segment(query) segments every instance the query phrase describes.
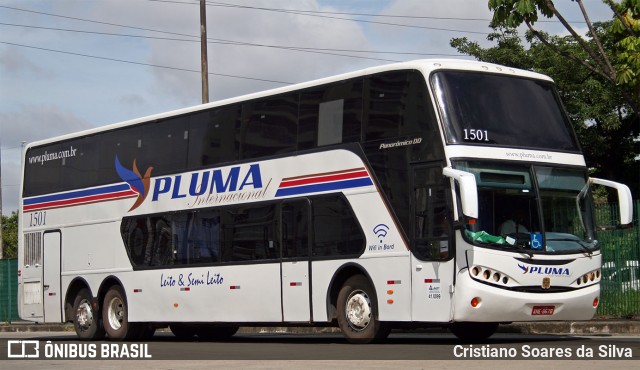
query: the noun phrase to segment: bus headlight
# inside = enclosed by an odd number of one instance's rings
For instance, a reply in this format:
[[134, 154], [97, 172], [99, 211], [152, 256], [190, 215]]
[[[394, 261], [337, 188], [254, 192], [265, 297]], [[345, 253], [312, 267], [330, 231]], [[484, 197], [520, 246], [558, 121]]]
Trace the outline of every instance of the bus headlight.
[[596, 269], [588, 272], [581, 276], [577, 278], [575, 282], [572, 284], [573, 286], [582, 287], [587, 285], [591, 285], [600, 281], [602, 276], [601, 274], [601, 270], [600, 269]]
[[470, 275], [476, 280], [489, 283], [495, 285], [509, 287], [516, 285], [516, 281], [504, 273], [493, 269], [482, 266], [476, 266], [469, 268]]

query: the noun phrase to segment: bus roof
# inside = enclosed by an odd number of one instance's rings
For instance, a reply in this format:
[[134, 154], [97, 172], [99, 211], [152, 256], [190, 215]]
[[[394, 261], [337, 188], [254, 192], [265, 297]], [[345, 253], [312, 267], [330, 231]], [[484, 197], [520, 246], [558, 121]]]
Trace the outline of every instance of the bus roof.
[[426, 76], [437, 70], [461, 70], [510, 75], [534, 79], [553, 81], [548, 76], [534, 72], [488, 63], [469, 60], [453, 59], [422, 59], [411, 61], [387, 64], [309, 81], [289, 85], [282, 87], [261, 91], [198, 105], [155, 114], [107, 125], [37, 141], [28, 144], [24, 150], [50, 143], [72, 139], [77, 137], [93, 135], [102, 132], [137, 124], [190, 113], [206, 109], [280, 94], [353, 78], [361, 77], [382, 72], [396, 70], [418, 70]]

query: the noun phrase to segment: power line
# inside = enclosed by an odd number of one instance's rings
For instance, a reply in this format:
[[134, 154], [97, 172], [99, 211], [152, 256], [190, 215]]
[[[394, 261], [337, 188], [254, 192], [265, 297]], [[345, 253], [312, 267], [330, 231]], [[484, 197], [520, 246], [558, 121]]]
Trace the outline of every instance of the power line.
[[[208, 43], [212, 44], [259, 47], [279, 49], [344, 57], [374, 60], [393, 62], [397, 62], [400, 60], [385, 59], [334, 53], [339, 52], [377, 54], [412, 55], [419, 56], [461, 56], [457, 54], [432, 53], [412, 52], [390, 51], [344, 49], [303, 47], [299, 46], [287, 46], [267, 44], [253, 43], [223, 39], [208, 38]], [[0, 22], [0, 26], [19, 27], [67, 32], [108, 36], [125, 37], [158, 40], [196, 43], [200, 41], [194, 39], [190, 40], [181, 38], [174, 38], [154, 36], [113, 33], [83, 30], [27, 25]]]
[[[0, 41], [1, 44], [33, 49], [43, 51], [65, 54], [90, 58], [117, 62], [138, 65], [181, 71], [200, 73], [200, 70], [195, 70], [183, 68], [165, 66], [147, 63], [131, 61], [120, 59], [96, 56], [92, 55], [58, 50], [39, 47], [3, 41]], [[286, 82], [274, 80], [251, 77], [217, 73], [210, 72], [209, 75], [250, 80], [282, 84], [293, 84], [290, 82]]]
[[[376, 58], [330, 53], [329, 51], [341, 52], [364, 53], [390, 54], [405, 55], [440, 56], [459, 56], [459, 54], [424, 53], [410, 52], [376, 51], [367, 51], [343, 49], [318, 48], [291, 46], [285, 46], [251, 43], [231, 40], [207, 38], [211, 43], [243, 45], [282, 49], [305, 52], [353, 58], [392, 62], [397, 62], [398, 60]], [[69, 19], [86, 22], [139, 30], [173, 35], [192, 38], [197, 38], [198, 36], [154, 29], [126, 25], [100, 21], [83, 18], [73, 17], [6, 6], [0, 5], [0, 8], [6, 8], [14, 10], [44, 15]], [[186, 42], [191, 40], [164, 38], [160, 37], [136, 35], [126, 35], [101, 32], [54, 28], [50, 27], [30, 26], [2, 23], [2, 25], [13, 26], [17, 26], [74, 32], [116, 36], [122, 36]]]
[[452, 29], [435, 27], [412, 25], [397, 23], [384, 22], [359, 19], [347, 18], [317, 14], [306, 12], [273, 8], [256, 7], [252, 6], [240, 5], [212, 2], [207, 2], [208, 5], [226, 7], [230, 8], [249, 9], [267, 11], [281, 13], [301, 15], [313, 17], [349, 21], [390, 26], [409, 28], [423, 29], [435, 31], [440, 31], [464, 33], [477, 34], [481, 34], [486, 35], [486, 32], [463, 30]]
[[48, 30], [69, 32], [86, 34], [90, 34], [110, 36], [114, 36], [136, 38], [140, 38], [156, 40], [176, 41], [187, 42], [199, 42], [198, 40], [174, 38], [155, 36], [124, 34], [103, 32], [95, 31], [72, 29], [61, 28], [19, 24], [12, 23], [8, 23], [0, 22], [0, 25], [4, 26], [17, 27], [21, 27], [25, 28], [34, 29]]
[[178, 36], [193, 37], [198, 37], [193, 35], [179, 33], [152, 29], [119, 24], [115, 23], [94, 20], [76, 17], [67, 16], [56, 14], [37, 11], [32, 10], [0, 5], [0, 8], [4, 8], [13, 10], [18, 11], [37, 14], [67, 19], [111, 26], [120, 27], [139, 30], [153, 32], [169, 34]]
[[[232, 8], [238, 8], [260, 10], [308, 16], [315, 17], [360, 22], [410, 28], [424, 29], [438, 31], [456, 32], [460, 33], [481, 34], [485, 35], [487, 32], [472, 31], [452, 29], [432, 27], [411, 25], [395, 23], [372, 21], [338, 17], [315, 14], [308, 14], [304, 12], [300, 12], [287, 10], [281, 10], [274, 8], [264, 8], [221, 3], [208, 2], [207, 4], [214, 6], [222, 6]], [[4, 8], [14, 10], [69, 19], [106, 25], [119, 27], [123, 27], [154, 32], [159, 32], [176, 35], [192, 37], [192, 35], [187, 35], [173, 32], [161, 31], [139, 27], [128, 26], [115, 23], [91, 20], [83, 18], [67, 16], [19, 8], [8, 6], [0, 5], [0, 8]], [[173, 1], [176, 3], [187, 4], [192, 4], [190, 3], [184, 3]]]
[[[391, 62], [398, 62], [399, 60], [377, 58], [335, 53], [329, 51], [336, 51], [358, 53], [404, 54], [407, 55], [439, 55], [444, 56], [448, 54], [436, 54], [399, 52], [381, 51], [352, 50], [346, 49], [315, 48], [291, 46], [284, 46], [265, 44], [261, 44], [237, 41], [221, 39], [214, 39], [208, 38], [208, 44], [214, 44], [240, 46], [246, 46], [270, 48], [294, 51], [318, 54], [345, 57], [352, 58], [373, 60]], [[78, 33], [112, 36], [138, 38], [158, 40], [186, 42], [196, 43], [200, 41], [163, 37], [123, 34], [81, 30], [59, 28], [5, 23], [0, 22], [2, 26], [20, 27]], [[460, 56], [458, 55], [448, 55], [451, 56]]]
[[[2, 41], [0, 42], [9, 45], [45, 51], [91, 58], [118, 62], [137, 65], [149, 66], [159, 68], [176, 70], [189, 72], [200, 73], [200, 71], [182, 68], [165, 66], [105, 57], [101, 57], [85, 54], [58, 50]], [[18, 8], [8, 6], [0, 5], [0, 8], [4, 8], [19, 11], [44, 15], [80, 21], [139, 30], [169, 34], [187, 37], [197, 37], [197, 36], [172, 32], [139, 27], [130, 26], [126, 25], [67, 16]], [[291, 82], [287, 82], [265, 79], [225, 74], [217, 73], [208, 73], [210, 75], [259, 81], [276, 83], [281, 84], [292, 84]], [[308, 51], [308, 52], [334, 55], [365, 59], [374, 59], [386, 61], [396, 61], [376, 58], [371, 58], [356, 56], [341, 55], [316, 51]], [[216, 42], [222, 43], [242, 45], [249, 44], [227, 40], [221, 40]], [[174, 39], [174, 41], [189, 41], [182, 39]], [[268, 45], [260, 45], [264, 47], [276, 47]], [[296, 48], [288, 48], [291, 50], [296, 50]], [[141, 37], [132, 35], [130, 37]], [[150, 35], [145, 37], [153, 38]], [[88, 33], [93, 31], [85, 31]]]
[[[415, 19], [458, 21], [476, 21], [489, 22], [492, 20], [488, 18], [475, 18], [453, 17], [424, 16], [414, 15], [379, 14], [369, 13], [340, 12], [332, 11], [307, 10], [299, 9], [289, 9], [275, 8], [255, 7], [245, 6], [234, 4], [230, 4], [209, 2], [209, 6], [224, 7], [244, 7], [258, 10], [295, 12], [317, 14], [341, 15], [386, 18]], [[191, 5], [196, 3], [191, 2], [172, 0], [145, 0], [152, 2], [158, 2]], [[560, 20], [539, 20], [536, 22], [545, 23], [560, 23]], [[583, 19], [578, 21], [567, 21], [570, 23], [585, 23]]]

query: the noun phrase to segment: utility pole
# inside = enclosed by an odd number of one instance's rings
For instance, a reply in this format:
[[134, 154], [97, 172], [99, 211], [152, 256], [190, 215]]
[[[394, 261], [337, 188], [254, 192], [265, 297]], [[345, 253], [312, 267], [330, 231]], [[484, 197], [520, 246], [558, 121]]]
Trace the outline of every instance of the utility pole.
[[205, 0], [200, 0], [200, 19], [201, 41], [201, 63], [202, 85], [202, 103], [204, 104], [209, 102], [208, 72], [207, 42], [206, 10]]

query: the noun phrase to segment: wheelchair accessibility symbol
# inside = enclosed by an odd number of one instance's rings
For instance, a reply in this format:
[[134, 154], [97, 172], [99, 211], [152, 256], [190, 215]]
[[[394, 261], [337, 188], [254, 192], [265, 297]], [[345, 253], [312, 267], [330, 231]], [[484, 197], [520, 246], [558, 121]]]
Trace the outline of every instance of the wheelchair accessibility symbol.
[[531, 233], [530, 236], [530, 244], [532, 249], [534, 249], [538, 250], [542, 249], [542, 237], [541, 233]]

